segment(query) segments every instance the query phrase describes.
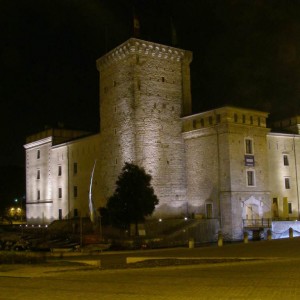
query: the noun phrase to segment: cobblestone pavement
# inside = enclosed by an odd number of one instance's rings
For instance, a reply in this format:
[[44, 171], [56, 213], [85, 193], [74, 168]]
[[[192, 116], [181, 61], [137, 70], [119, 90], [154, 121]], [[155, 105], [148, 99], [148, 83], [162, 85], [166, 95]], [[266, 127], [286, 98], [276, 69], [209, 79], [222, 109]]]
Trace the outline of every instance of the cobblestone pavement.
[[[49, 299], [116, 299], [120, 300], [127, 299], [249, 299], [300, 299], [300, 251], [299, 242], [288, 243], [272, 241], [271, 243], [254, 243], [247, 248], [256, 257], [263, 258], [251, 261], [231, 262], [182, 266], [169, 266], [149, 268], [106, 270], [85, 268], [77, 266], [63, 267], [49, 267], [43, 268], [32, 266], [0, 266], [0, 299], [6, 300], [19, 299], [28, 300], [36, 299], [40, 300]], [[235, 258], [238, 251], [241, 251], [241, 256], [246, 256], [246, 250], [242, 251], [243, 245], [230, 245], [230, 247], [214, 251], [222, 251], [225, 257], [229, 257], [229, 252], [233, 253]], [[202, 254], [209, 250], [199, 250]], [[272, 247], [276, 255], [272, 256]], [[192, 249], [196, 254], [196, 249]]]

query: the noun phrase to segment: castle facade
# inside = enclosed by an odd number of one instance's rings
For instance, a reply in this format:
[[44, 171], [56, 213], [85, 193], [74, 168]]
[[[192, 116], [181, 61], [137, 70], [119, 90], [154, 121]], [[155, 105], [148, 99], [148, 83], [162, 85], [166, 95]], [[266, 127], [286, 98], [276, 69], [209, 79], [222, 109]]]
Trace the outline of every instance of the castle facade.
[[107, 200], [114, 192], [116, 180], [125, 162], [131, 162], [142, 166], [152, 177], [152, 184], [160, 202], [155, 211], [153, 218], [180, 217], [189, 217], [207, 219], [216, 219], [227, 238], [232, 240], [240, 239], [247, 221], [274, 218], [299, 218], [300, 164], [300, 117], [291, 118], [274, 124], [276, 133], [265, 125], [269, 113], [259, 111], [227, 106], [196, 114], [191, 114], [190, 64], [192, 60], [192, 52], [132, 38], [97, 60], [97, 68], [100, 73], [100, 130], [98, 134], [91, 135], [86, 132], [63, 129], [50, 129], [28, 137], [25, 145], [26, 155], [26, 206], [28, 223], [37, 224], [47, 224], [55, 220], [89, 215], [88, 199], [92, 169], [95, 165], [93, 185], [93, 199], [97, 207], [104, 207]]

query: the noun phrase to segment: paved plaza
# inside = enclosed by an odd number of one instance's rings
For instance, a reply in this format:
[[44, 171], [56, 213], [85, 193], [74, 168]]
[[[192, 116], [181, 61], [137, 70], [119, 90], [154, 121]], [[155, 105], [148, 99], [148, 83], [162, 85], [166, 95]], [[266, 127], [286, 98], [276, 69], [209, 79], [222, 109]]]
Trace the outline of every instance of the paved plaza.
[[[76, 265], [67, 265], [32, 266], [4, 265], [0, 266], [0, 300], [21, 299], [133, 299], [300, 299], [300, 239], [296, 238], [292, 240], [282, 240], [255, 242], [247, 244], [232, 244], [221, 247], [214, 246], [191, 249], [185, 248], [161, 250], [141, 251], [119, 254], [105, 254], [101, 257], [117, 257], [120, 261], [122, 257], [135, 256], [176, 257], [221, 258], [243, 258], [246, 260], [228, 262], [212, 263], [208, 262], [185, 266], [173, 266], [148, 268], [110, 269], [102, 269]], [[250, 261], [245, 258], [252, 258]]]

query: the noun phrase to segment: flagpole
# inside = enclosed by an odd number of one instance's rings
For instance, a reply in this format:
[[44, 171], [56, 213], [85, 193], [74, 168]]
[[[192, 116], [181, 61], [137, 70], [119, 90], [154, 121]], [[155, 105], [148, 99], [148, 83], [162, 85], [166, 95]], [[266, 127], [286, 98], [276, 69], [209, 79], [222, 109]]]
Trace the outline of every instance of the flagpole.
[[133, 35], [135, 38], [139, 38], [140, 36], [140, 24], [139, 19], [135, 11], [135, 9], [133, 6]]

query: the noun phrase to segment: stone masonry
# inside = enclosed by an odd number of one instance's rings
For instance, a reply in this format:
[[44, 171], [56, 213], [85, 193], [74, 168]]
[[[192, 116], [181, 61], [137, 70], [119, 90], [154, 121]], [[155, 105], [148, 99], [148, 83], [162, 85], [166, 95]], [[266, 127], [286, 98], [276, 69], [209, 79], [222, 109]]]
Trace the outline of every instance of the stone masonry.
[[[242, 238], [245, 224], [268, 218], [283, 218], [296, 219], [300, 217], [300, 203], [299, 199], [300, 183], [300, 117], [298, 116], [275, 123], [276, 132], [271, 132], [266, 123], [268, 113], [247, 109], [227, 106], [192, 115], [191, 110], [190, 65], [192, 58], [192, 52], [132, 38], [98, 59], [96, 64], [100, 75], [100, 133], [92, 135], [87, 133], [67, 130], [50, 130], [28, 137], [25, 147], [26, 151], [26, 180], [27, 222], [34, 224], [47, 224], [56, 219], [64, 219], [89, 215], [88, 199], [91, 190], [96, 208], [105, 206], [107, 199], [114, 193], [116, 180], [125, 162], [131, 162], [143, 167], [152, 177], [152, 184], [160, 202], [152, 218], [182, 217], [212, 219], [218, 222], [226, 239], [235, 240]], [[94, 177], [91, 182], [91, 173], [95, 165]]]

